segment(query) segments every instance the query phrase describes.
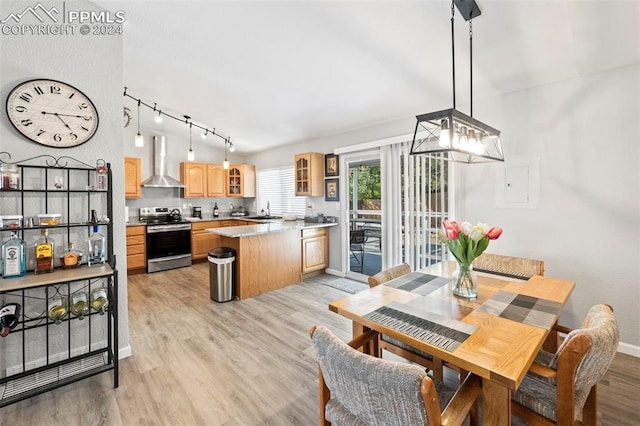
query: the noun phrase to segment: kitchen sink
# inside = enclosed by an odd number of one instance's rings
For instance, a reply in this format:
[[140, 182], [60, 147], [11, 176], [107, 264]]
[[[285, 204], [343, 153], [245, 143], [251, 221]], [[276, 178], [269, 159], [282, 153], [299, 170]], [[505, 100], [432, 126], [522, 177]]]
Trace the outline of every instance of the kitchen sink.
[[266, 216], [254, 216], [246, 217], [246, 219], [261, 220], [278, 219], [282, 219], [282, 216], [268, 216], [264, 215]]

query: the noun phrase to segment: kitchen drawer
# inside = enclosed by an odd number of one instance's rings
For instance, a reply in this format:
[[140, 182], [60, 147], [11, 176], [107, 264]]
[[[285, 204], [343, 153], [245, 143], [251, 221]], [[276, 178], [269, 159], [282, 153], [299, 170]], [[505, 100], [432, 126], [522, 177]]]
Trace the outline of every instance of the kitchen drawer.
[[127, 236], [126, 241], [127, 246], [136, 245], [143, 245], [144, 247], [145, 241], [145, 235], [143, 234], [144, 235], [139, 235]]
[[222, 220], [220, 224], [221, 227], [225, 227], [240, 226], [245, 224], [246, 223], [245, 221], [235, 220]]
[[127, 255], [127, 269], [142, 268], [146, 266], [146, 259], [144, 254], [136, 254], [134, 255]]
[[142, 225], [140, 226], [127, 226], [126, 229], [126, 235], [127, 237], [137, 235], [143, 235], [144, 237], [146, 230], [146, 226]]
[[203, 229], [211, 228], [215, 228], [220, 226], [220, 221], [199, 221], [197, 222], [192, 222], [192, 231], [205, 230]]
[[134, 255], [142, 254], [143, 256], [145, 253], [145, 245], [138, 244], [136, 245], [128, 245], [127, 248], [127, 256]]
[[312, 228], [310, 229], [303, 229], [302, 232], [302, 238], [310, 238], [325, 235], [327, 235], [327, 229], [325, 228]]

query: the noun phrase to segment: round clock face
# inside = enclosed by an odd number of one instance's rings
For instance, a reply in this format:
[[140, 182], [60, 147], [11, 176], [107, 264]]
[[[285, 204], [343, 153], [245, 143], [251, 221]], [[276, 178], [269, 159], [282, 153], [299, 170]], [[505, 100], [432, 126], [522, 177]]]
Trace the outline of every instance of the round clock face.
[[8, 96], [6, 107], [8, 117], [13, 126], [22, 134], [32, 141], [48, 146], [59, 148], [65, 148], [77, 146], [86, 142], [95, 134], [99, 123], [98, 114], [94, 105], [86, 95], [76, 88], [66, 83], [48, 79], [38, 79], [24, 82], [15, 87]]

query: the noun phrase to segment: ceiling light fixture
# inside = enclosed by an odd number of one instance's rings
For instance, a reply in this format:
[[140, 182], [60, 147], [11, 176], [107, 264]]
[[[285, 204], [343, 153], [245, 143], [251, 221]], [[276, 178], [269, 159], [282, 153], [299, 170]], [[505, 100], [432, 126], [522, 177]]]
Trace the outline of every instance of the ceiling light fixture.
[[187, 160], [190, 161], [194, 161], [195, 159], [195, 155], [193, 150], [192, 149], [192, 125], [189, 121], [192, 117], [184, 115], [185, 120], [186, 121], [184, 122], [189, 124], [189, 149], [187, 155]]
[[139, 99], [138, 102], [138, 110], [137, 133], [135, 137], [135, 147], [144, 147], [144, 139], [140, 131], [140, 105], [141, 103]]
[[[162, 117], [162, 113], [159, 109], [157, 115], [154, 119], [156, 123], [162, 123], [163, 119]], [[156, 105], [154, 102], [154, 105], [153, 110], [156, 111]]]
[[[500, 139], [500, 131], [473, 118], [472, 38], [472, 19], [480, 15], [481, 11], [474, 0], [452, 0], [451, 7], [451, 40], [452, 62], [453, 98], [453, 108], [416, 116], [417, 121], [410, 153], [412, 155], [420, 155], [462, 163], [473, 163], [493, 161], [504, 161], [503, 153]], [[455, 76], [454, 5], [458, 9], [465, 21], [469, 21], [470, 61], [470, 116], [456, 110]]]
[[204, 140], [207, 139], [208, 130], [206, 129], [204, 130], [206, 131], [201, 134], [201, 138]]
[[223, 163], [223, 169], [228, 170], [229, 168], [229, 162], [227, 158], [227, 144], [229, 143], [229, 139], [227, 138], [225, 141], [225, 157]]
[[235, 148], [232, 142], [229, 142], [230, 146], [229, 144], [229, 150], [230, 152], [234, 152], [235, 150]]

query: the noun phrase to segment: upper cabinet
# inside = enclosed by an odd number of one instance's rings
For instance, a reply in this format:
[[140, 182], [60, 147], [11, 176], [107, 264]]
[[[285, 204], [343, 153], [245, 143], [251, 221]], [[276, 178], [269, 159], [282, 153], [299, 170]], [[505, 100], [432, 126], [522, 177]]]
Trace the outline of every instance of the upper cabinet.
[[207, 164], [207, 195], [210, 197], [223, 197], [226, 195], [225, 186], [225, 171], [222, 165], [212, 164]]
[[141, 162], [140, 158], [124, 157], [125, 183], [125, 198], [129, 199], [134, 198], [141, 198]]
[[231, 165], [227, 171], [227, 188], [226, 195], [229, 197], [256, 197], [256, 181], [255, 166], [243, 164], [241, 165]]
[[300, 196], [324, 196], [324, 154], [311, 152], [309, 153], [303, 153], [295, 155], [295, 195]]
[[207, 196], [207, 164], [202, 163], [184, 162], [180, 164], [180, 174], [181, 182], [185, 184], [184, 193], [185, 198], [195, 197], [198, 198], [203, 198]]

